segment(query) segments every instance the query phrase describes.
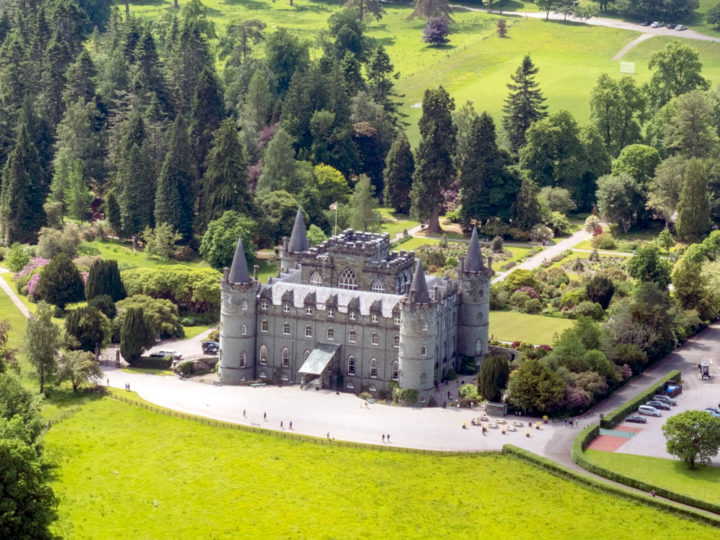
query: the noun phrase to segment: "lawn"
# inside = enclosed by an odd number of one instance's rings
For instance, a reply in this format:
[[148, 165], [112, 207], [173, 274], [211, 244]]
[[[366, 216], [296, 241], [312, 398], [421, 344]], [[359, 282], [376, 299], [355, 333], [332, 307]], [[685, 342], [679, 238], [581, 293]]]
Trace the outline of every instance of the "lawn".
[[720, 467], [704, 467], [697, 470], [689, 470], [686, 465], [677, 460], [666, 459], [592, 450], [586, 450], [586, 456], [589, 461], [603, 467], [650, 484], [720, 505]]
[[[443, 457], [321, 445], [214, 427], [155, 413], [106, 398], [86, 403], [76, 413], [52, 428], [45, 438], [46, 455], [58, 465], [53, 486], [61, 502], [54, 533], [70, 538], [185, 538], [224, 537], [269, 538], [385, 538], [478, 537], [505, 537], [510, 527], [515, 539], [554, 538], [561, 530], [564, 537], [604, 538], [660, 536], [674, 529], [694, 538], [714, 538], [716, 529], [668, 515], [640, 504], [597, 493], [551, 475], [513, 458], [496, 455]], [[598, 519], [598, 516], [620, 516], [624, 519]]]
[[167, 260], [146, 257], [143, 251], [137, 251], [133, 252], [132, 245], [128, 242], [123, 242], [115, 240], [110, 240], [102, 241], [96, 240], [87, 244], [98, 249], [103, 260], [116, 260], [120, 270], [135, 268], [151, 268], [176, 264], [191, 266], [208, 266], [205, 262], [200, 259], [190, 262], [182, 262], [171, 259]]
[[554, 333], [559, 333], [573, 325], [574, 321], [568, 319], [527, 314], [511, 311], [491, 311], [489, 318], [489, 331], [493, 339], [507, 342], [522, 341], [534, 344], [552, 344]]

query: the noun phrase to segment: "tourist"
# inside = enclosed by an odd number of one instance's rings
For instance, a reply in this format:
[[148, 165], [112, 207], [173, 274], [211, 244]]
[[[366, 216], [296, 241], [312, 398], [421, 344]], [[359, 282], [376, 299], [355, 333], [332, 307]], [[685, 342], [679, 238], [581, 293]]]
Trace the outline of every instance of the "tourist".
[[244, 409], [243, 412], [243, 417], [246, 417], [246, 409]]
[[327, 436], [326, 434], [328, 440], [332, 439], [330, 437], [330, 432], [327, 432]]
[[390, 434], [387, 434], [386, 437], [387, 442], [390, 443]]
[[280, 428], [283, 429], [284, 429], [283, 422], [281, 419], [280, 424]]
[[264, 412], [264, 420], [267, 421], [267, 414], [268, 413]]
[[291, 420], [289, 423], [289, 429], [292, 430], [293, 430], [293, 423]]
[[384, 444], [385, 440], [385, 434], [382, 434], [382, 441]]

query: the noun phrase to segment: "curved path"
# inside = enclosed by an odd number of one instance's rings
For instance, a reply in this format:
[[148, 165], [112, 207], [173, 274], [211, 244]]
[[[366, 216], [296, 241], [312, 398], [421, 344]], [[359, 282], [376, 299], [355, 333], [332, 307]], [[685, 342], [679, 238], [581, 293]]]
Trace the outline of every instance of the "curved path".
[[627, 52], [639, 44], [651, 38], [653, 38], [657, 34], [645, 33], [632, 41], [622, 48], [612, 59], [614, 61], [618, 60], [624, 56]]

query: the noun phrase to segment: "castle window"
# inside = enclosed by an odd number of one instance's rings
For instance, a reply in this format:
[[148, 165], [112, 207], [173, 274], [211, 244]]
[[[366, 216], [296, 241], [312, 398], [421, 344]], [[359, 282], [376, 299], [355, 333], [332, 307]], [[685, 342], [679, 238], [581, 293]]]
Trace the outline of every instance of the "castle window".
[[348, 375], [355, 375], [356, 373], [356, 360], [354, 356], [349, 356], [348, 359]]
[[327, 309], [327, 317], [331, 319], [334, 318], [334, 310], [332, 309]]
[[260, 350], [260, 360], [261, 364], [267, 364], [268, 356], [268, 350], [266, 346], [265, 345], [261, 345]]
[[356, 320], [356, 315], [355, 311], [349, 311], [349, 319], [352, 320]]
[[372, 313], [371, 317], [371, 321], [374, 323], [377, 323], [378, 321], [378, 315], [376, 313]]
[[268, 321], [266, 320], [262, 320], [261, 323], [261, 332], [268, 332], [269, 326]]
[[350, 331], [349, 334], [349, 342], [354, 343], [356, 342], [356, 332], [354, 331]]
[[371, 344], [374, 345], [378, 345], [379, 341], [379, 338], [377, 333], [373, 333], [371, 336]]
[[289, 312], [290, 310], [290, 306], [287, 302], [283, 304], [283, 312]]
[[330, 340], [334, 340], [334, 329], [332, 328], [328, 328], [327, 331], [327, 339]]
[[400, 339], [398, 335], [394, 335], [396, 336], [393, 336], [393, 347], [398, 348], [400, 343]]
[[286, 323], [283, 323], [283, 334], [285, 335], [289, 335], [290, 333], [290, 325], [288, 322], [284, 322]]
[[306, 306], [305, 311], [306, 315], [312, 315], [313, 312], [313, 308], [310, 306]]
[[424, 344], [421, 348], [421, 354], [422, 356], [426, 356], [427, 354], [427, 348]]
[[395, 313], [394, 316], [394, 323], [395, 325], [399, 325], [400, 323], [400, 315], [399, 313]]
[[394, 361], [392, 365], [392, 380], [397, 381], [399, 377], [399, 365], [398, 361]]
[[310, 353], [310, 351], [309, 350], [305, 350], [303, 360], [304, 358], [304, 362], [309, 357]]
[[377, 365], [377, 360], [373, 357], [370, 361], [370, 377], [373, 378], [377, 378], [377, 372], [378, 374]]
[[284, 347], [281, 354], [282, 358], [282, 367], [286, 368], [289, 367], [289, 349], [285, 348]]
[[242, 311], [247, 311], [248, 307], [248, 305], [247, 301], [243, 301], [241, 304], [241, 307]]
[[306, 325], [305, 328], [305, 337], [312, 337], [312, 328], [310, 325]]
[[385, 286], [382, 280], [378, 279], [377, 279], [372, 283], [371, 288], [372, 292], [380, 293], [384, 293], [385, 291]]
[[266, 379], [267, 377], [266, 373], [265, 371], [261, 371], [259, 374], [259, 378], [262, 379]]
[[267, 310], [268, 306], [268, 304], [267, 300], [262, 300], [261, 303], [261, 309], [263, 310]]
[[323, 283], [322, 275], [318, 272], [316, 271], [311, 274], [310, 279], [310, 284], [314, 286], [321, 286]]
[[354, 272], [350, 269], [345, 269], [340, 275], [338, 281], [338, 287], [342, 289], [356, 290], [358, 288], [356, 276]]
[[428, 323], [426, 322], [424, 322], [422, 326], [422, 331], [427, 331], [428, 329]]
[[247, 355], [245, 351], [242, 351], [240, 355], [240, 368], [244, 368], [246, 367]]
[[247, 335], [247, 327], [244, 323], [242, 326], [241, 324], [241, 335], [243, 336]]

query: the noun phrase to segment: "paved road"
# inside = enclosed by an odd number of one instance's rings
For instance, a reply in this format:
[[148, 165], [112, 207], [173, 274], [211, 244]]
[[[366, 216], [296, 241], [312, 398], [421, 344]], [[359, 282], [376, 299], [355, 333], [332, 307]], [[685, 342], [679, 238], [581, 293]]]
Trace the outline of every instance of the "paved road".
[[[0, 276], [0, 286], [25, 317], [29, 319], [30, 312], [26, 306], [22, 302], [7, 282]], [[8, 269], [0, 267], [0, 274], [5, 273], [9, 273]]]

